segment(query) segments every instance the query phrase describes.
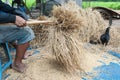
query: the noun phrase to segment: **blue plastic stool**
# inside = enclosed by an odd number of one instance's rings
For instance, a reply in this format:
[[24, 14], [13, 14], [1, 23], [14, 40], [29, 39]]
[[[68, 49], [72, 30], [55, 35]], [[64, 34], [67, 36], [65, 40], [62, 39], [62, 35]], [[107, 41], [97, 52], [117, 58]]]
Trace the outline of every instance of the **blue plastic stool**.
[[2, 74], [9, 66], [10, 68], [10, 66], [12, 63], [12, 59], [8, 45], [7, 41], [6, 43], [0, 43], [0, 44], [4, 49], [4, 53], [5, 51], [6, 56], [8, 59], [8, 61], [4, 64], [2, 64], [2, 61], [0, 57], [0, 80], [2, 80]]

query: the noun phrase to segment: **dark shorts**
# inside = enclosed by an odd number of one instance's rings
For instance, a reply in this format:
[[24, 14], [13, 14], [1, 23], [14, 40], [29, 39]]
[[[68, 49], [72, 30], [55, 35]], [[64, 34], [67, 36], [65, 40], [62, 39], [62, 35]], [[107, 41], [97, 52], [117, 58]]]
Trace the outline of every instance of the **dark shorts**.
[[34, 32], [33, 32], [31, 28], [27, 26], [23, 28], [20, 28], [15, 25], [8, 25], [0, 24], [0, 43], [7, 42], [16, 42], [18, 44], [23, 44], [30, 41], [35, 38]]

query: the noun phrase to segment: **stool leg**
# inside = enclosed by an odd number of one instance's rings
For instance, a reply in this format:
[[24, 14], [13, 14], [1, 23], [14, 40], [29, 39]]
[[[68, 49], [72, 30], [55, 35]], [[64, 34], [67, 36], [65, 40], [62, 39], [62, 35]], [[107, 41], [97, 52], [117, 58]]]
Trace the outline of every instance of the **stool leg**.
[[[1, 56], [0, 59], [0, 80], [2, 80], [2, 65]], [[1, 42], [0, 44], [1, 46]], [[1, 54], [1, 53], [0, 52], [0, 54]]]
[[10, 62], [12, 62], [12, 60], [10, 52], [8, 45], [8, 43], [2, 43], [4, 50], [5, 53]]
[[0, 80], [2, 80], [2, 67], [1, 58], [0, 61]]
[[8, 59], [9, 57], [10, 62], [12, 62], [12, 58], [10, 52], [8, 45], [8, 43], [5, 43], [6, 49], [5, 51], [7, 52], [4, 52], [8, 54]]
[[6, 54], [7, 59], [9, 59], [8, 52], [6, 47], [6, 43], [1, 43], [4, 50], [5, 56]]
[[2, 73], [9, 67], [10, 67], [10, 66], [12, 63], [12, 58], [10, 54], [10, 49], [9, 51], [8, 43], [2, 43], [3, 49], [4, 47], [4, 51], [6, 55], [6, 56], [8, 59], [8, 60], [3, 66], [1, 63], [1, 75], [2, 77]]

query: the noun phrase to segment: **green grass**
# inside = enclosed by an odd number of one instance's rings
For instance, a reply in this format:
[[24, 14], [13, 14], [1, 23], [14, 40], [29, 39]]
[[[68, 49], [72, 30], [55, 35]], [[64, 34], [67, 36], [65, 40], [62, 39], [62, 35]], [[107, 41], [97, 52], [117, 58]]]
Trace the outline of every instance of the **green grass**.
[[105, 7], [109, 8], [114, 9], [120, 10], [120, 2], [103, 2], [93, 1], [95, 2], [91, 1], [90, 3], [88, 2], [83, 1], [82, 6], [83, 8], [94, 7], [98, 6]]

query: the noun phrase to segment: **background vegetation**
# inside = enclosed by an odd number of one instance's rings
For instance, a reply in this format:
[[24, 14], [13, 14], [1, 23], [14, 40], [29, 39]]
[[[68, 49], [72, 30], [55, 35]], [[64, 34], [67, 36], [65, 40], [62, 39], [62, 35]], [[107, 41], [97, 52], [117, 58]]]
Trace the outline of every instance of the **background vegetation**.
[[[83, 1], [82, 6], [84, 8], [92, 7], [99, 6], [105, 7], [117, 10], [120, 10], [120, 0], [81, 0]], [[35, 7], [36, 3], [35, 1], [37, 0], [23, 0], [26, 1], [26, 4], [28, 8]], [[10, 4], [12, 1], [13, 0], [10, 0]], [[4, 1], [6, 0], [2, 0]]]
[[83, 0], [82, 7], [84, 8], [91, 7], [100, 6], [109, 8], [117, 10], [120, 10], [120, 1], [115, 1], [117, 2], [113, 1], [115, 2], [103, 2], [102, 0], [98, 1], [92, 1], [88, 2], [90, 1], [85, 1]]
[[[111, 0], [92, 0], [94, 1], [88, 0], [83, 0], [82, 7], [85, 8], [91, 7], [100, 6], [109, 8], [113, 9], [118, 10], [120, 9], [120, 0], [113, 0], [115, 1]], [[26, 0], [27, 6], [30, 8], [32, 5], [34, 7], [36, 3], [35, 4], [35, 0]]]

